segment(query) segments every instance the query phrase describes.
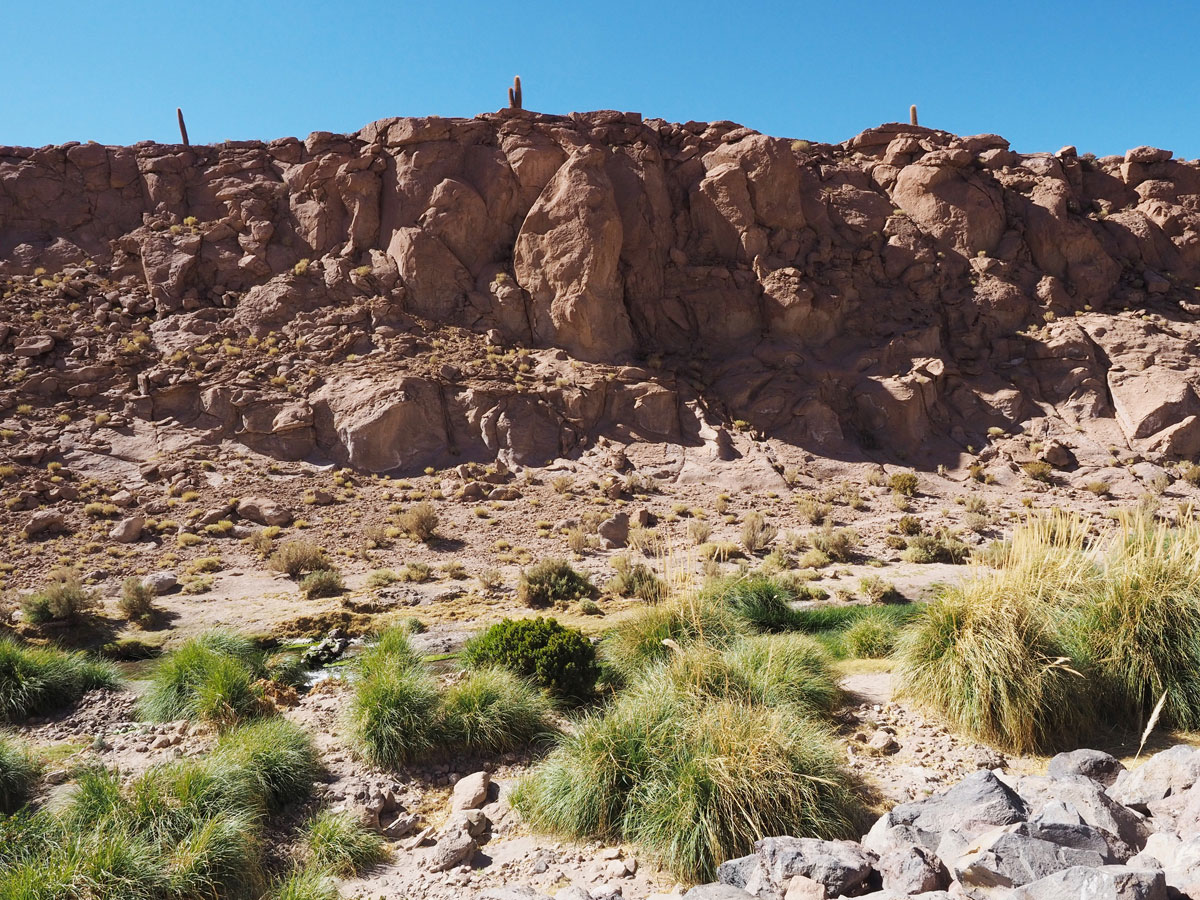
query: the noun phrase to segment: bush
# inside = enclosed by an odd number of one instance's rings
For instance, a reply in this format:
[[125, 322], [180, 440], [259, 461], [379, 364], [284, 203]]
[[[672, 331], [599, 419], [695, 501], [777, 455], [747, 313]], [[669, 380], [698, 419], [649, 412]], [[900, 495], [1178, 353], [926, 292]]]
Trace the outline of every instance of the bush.
[[256, 681], [264, 674], [261, 655], [249, 640], [226, 632], [215, 631], [190, 640], [160, 662], [154, 671], [150, 687], [141, 700], [142, 714], [153, 720], [166, 721], [182, 718], [209, 721], [221, 728], [227, 728], [237, 723], [263, 714], [268, 710]]
[[788, 583], [780, 579], [756, 575], [719, 582], [707, 590], [729, 606], [734, 613], [756, 630], [762, 632], [778, 632], [792, 630], [795, 626], [795, 611], [790, 603], [797, 598], [795, 592]]
[[777, 528], [767, 523], [764, 516], [755, 510], [745, 516], [741, 532], [741, 540], [743, 546], [749, 554], [757, 554], [766, 551], [774, 541], [778, 532]]
[[888, 480], [888, 486], [893, 493], [908, 497], [916, 496], [919, 486], [919, 480], [917, 475], [912, 472], [899, 472], [891, 475]]
[[747, 623], [726, 604], [705, 595], [698, 597], [684, 597], [642, 610], [622, 622], [607, 635], [602, 644], [603, 656], [617, 676], [630, 679], [652, 664], [668, 659], [673, 652], [663, 641], [668, 639], [683, 649], [698, 643], [707, 643], [718, 648], [726, 646], [750, 631]]
[[518, 585], [518, 599], [527, 606], [537, 608], [558, 604], [565, 605], [589, 595], [593, 589], [589, 579], [572, 568], [567, 561], [559, 559], [547, 559], [522, 572]]
[[1050, 483], [1052, 479], [1053, 469], [1049, 463], [1042, 460], [1035, 460], [1022, 464], [1021, 468], [1027, 476], [1034, 480], [1046, 483]]
[[10, 637], [0, 637], [0, 721], [17, 722], [76, 701], [86, 692], [98, 688], [115, 688], [121, 682], [116, 670], [110, 663], [92, 659], [80, 652], [69, 653], [55, 649], [23, 647]]
[[436, 510], [433, 505], [425, 500], [416, 504], [400, 516], [398, 523], [401, 530], [414, 539], [423, 542], [428, 543], [435, 535], [439, 520]]
[[310, 862], [318, 870], [328, 871], [345, 878], [354, 877], [389, 857], [387, 846], [379, 835], [364, 828], [347, 814], [323, 811], [310, 821], [306, 828], [305, 842]]
[[632, 563], [627, 556], [622, 555], [614, 558], [612, 564], [616, 574], [607, 585], [609, 591], [623, 597], [638, 597], [652, 603], [660, 602], [667, 594], [667, 584], [656, 575], [652, 569], [643, 563]]
[[809, 536], [814, 550], [822, 554], [832, 561], [841, 562], [847, 562], [851, 560], [859, 544], [858, 534], [851, 528], [835, 528], [827, 525], [813, 532]]
[[312, 541], [294, 540], [283, 543], [271, 556], [268, 563], [270, 569], [284, 573], [294, 579], [304, 574], [332, 568], [322, 549]]
[[121, 614], [128, 620], [141, 623], [149, 620], [154, 612], [154, 591], [144, 584], [140, 578], [132, 576], [125, 579], [122, 586], [122, 594], [118, 604]]
[[469, 641], [463, 650], [462, 661], [467, 668], [477, 669], [489, 666], [500, 666], [534, 682], [559, 697], [574, 701], [584, 701], [592, 696], [599, 672], [594, 645], [578, 630], [565, 627], [553, 619], [539, 617], [535, 619], [505, 620], [495, 624]]
[[504, 669], [483, 669], [469, 674], [466, 679], [450, 687], [442, 698], [440, 742], [446, 746], [476, 754], [488, 754], [512, 751], [549, 732], [550, 705], [543, 694], [513, 673]]
[[970, 552], [970, 548], [951, 534], [943, 531], [933, 535], [920, 534], [907, 538], [907, 548], [901, 553], [902, 560], [912, 563], [924, 564], [937, 562], [949, 564], [960, 564], [965, 562]]
[[29, 751], [19, 746], [14, 742], [0, 738], [0, 813], [10, 814], [26, 804], [32, 796], [34, 788], [41, 771], [41, 766]]
[[837, 838], [852, 835], [855, 802], [839, 760], [838, 747], [824, 727], [787, 709], [727, 700], [704, 699], [674, 688], [660, 676], [645, 680], [620, 697], [604, 714], [590, 717], [518, 786], [513, 796], [514, 805], [533, 826], [571, 837], [633, 840], [682, 879], [710, 881], [722, 860], [751, 853], [756, 839], [775, 834]]
[[338, 596], [346, 590], [339, 572], [333, 569], [325, 569], [307, 574], [300, 582], [300, 589], [307, 599]]
[[43, 589], [23, 601], [22, 610], [24, 619], [32, 624], [42, 624], [52, 620], [74, 621], [84, 614], [93, 610], [99, 603], [98, 593], [84, 587], [78, 574], [71, 570], [57, 570], [51, 574], [49, 581]]

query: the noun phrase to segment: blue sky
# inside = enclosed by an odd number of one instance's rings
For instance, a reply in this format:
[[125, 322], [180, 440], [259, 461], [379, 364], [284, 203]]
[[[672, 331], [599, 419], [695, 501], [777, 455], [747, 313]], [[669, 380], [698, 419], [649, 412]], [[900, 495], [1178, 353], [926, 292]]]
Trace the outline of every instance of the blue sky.
[[522, 75], [526, 107], [548, 113], [611, 107], [679, 121], [730, 119], [773, 135], [837, 142], [879, 122], [906, 119], [909, 103], [918, 103], [922, 123], [965, 134], [989, 131], [1005, 135], [1020, 151], [1055, 150], [1067, 142], [1103, 156], [1143, 143], [1166, 147], [1187, 158], [1200, 156], [1196, 53], [1200, 4], [1098, 0], [1086, 3], [805, 2], [518, 2], [447, 0], [437, 3], [277, 0], [14, 2], [4, 8], [5, 77], [0, 96], [0, 144], [37, 145], [89, 139], [109, 143], [177, 140], [174, 107], [183, 106], [193, 143], [354, 130], [374, 119], [395, 115], [467, 116], [504, 105], [512, 75]]

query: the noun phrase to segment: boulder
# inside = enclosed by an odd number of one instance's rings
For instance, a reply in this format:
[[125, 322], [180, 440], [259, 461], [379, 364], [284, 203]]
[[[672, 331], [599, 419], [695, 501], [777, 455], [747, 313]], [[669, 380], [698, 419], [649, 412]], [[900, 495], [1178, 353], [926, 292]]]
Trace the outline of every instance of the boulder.
[[292, 522], [293, 516], [290, 511], [275, 501], [268, 498], [254, 497], [240, 499], [236, 507], [237, 514], [242, 518], [266, 526], [286, 526]]
[[625, 546], [628, 539], [630, 524], [628, 513], [620, 512], [601, 522], [598, 527], [598, 534], [605, 543], [605, 549], [612, 549]]
[[1017, 887], [1038, 880], [1056, 872], [1076, 866], [1098, 867], [1104, 864], [1103, 856], [1093, 851], [1068, 848], [1013, 830], [1013, 825], [991, 831], [980, 837], [972, 847], [952, 864], [953, 875], [963, 886], [967, 896], [985, 898], [992, 889]]
[[439, 835], [436, 843], [428, 859], [428, 870], [434, 873], [446, 871], [470, 860], [478, 848], [477, 842], [467, 831], [460, 829], [452, 829]]
[[28, 519], [23, 527], [22, 532], [26, 539], [30, 539], [46, 533], [61, 533], [67, 530], [66, 520], [62, 513], [56, 510], [41, 510], [36, 512]]
[[135, 515], [120, 520], [109, 530], [109, 538], [119, 543], [134, 543], [141, 537], [145, 524], [145, 516]]
[[981, 833], [993, 827], [1023, 822], [1029, 815], [1029, 807], [1024, 799], [989, 770], [978, 770], [949, 789], [926, 799], [897, 805], [877, 821], [864, 841], [869, 842], [872, 837], [897, 825], [904, 825], [939, 835], [952, 830], [965, 836]]
[[1189, 746], [1180, 744], [1156, 754], [1134, 769], [1120, 772], [1109, 791], [1112, 799], [1141, 812], [1148, 812], [1148, 804], [1186, 791], [1200, 780], [1200, 750]]
[[1060, 778], [1078, 776], [1086, 777], [1106, 787], [1110, 787], [1117, 777], [1125, 768], [1123, 764], [1110, 754], [1097, 750], [1079, 749], [1058, 754], [1051, 759], [1048, 765], [1047, 774], [1052, 778]]
[[457, 781], [452, 791], [451, 802], [451, 810], [456, 811], [480, 809], [487, 801], [487, 796], [491, 781], [489, 773], [482, 770], [463, 777]]
[[847, 841], [826, 841], [807, 838], [778, 837], [764, 839], [754, 844], [757, 864], [747, 879], [745, 889], [765, 900], [780, 900], [785, 894], [789, 880], [800, 875], [822, 884], [830, 895], [852, 894], [865, 887], [872, 876], [876, 856], [855, 843]]
[[914, 845], [904, 849], [896, 849], [879, 858], [876, 868], [881, 875], [884, 889], [907, 895], [945, 889], [949, 884], [949, 874], [936, 854]]
[[1124, 866], [1105, 866], [1093, 868], [1079, 866], [1065, 869], [1018, 888], [1011, 895], [1011, 900], [1066, 900], [1072, 898], [1091, 900], [1167, 900], [1168, 896], [1164, 874], [1160, 871], [1132, 869]]
[[754, 895], [750, 894], [738, 887], [728, 884], [716, 883], [697, 886], [690, 889], [683, 895], [683, 900], [753, 900]]
[[176, 573], [168, 571], [161, 571], [148, 574], [143, 580], [143, 585], [155, 595], [163, 595], [169, 593], [177, 588], [179, 583]]

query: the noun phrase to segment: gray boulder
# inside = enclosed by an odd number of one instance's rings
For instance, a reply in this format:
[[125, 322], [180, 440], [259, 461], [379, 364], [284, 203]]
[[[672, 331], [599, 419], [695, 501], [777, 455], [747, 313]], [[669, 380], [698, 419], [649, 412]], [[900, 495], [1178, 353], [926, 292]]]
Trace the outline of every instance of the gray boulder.
[[1200, 750], [1181, 744], [1154, 755], [1137, 768], [1119, 773], [1108, 793], [1116, 801], [1144, 813], [1149, 811], [1148, 804], [1186, 791], [1200, 780]]
[[1100, 853], [1108, 864], [1124, 863], [1133, 855], [1134, 849], [1110, 831], [1088, 824], [1073, 805], [1055, 801], [1042, 808], [1028, 823], [1027, 831], [1031, 836], [1076, 849], [1090, 849]]
[[940, 835], [952, 830], [967, 836], [981, 833], [994, 827], [1013, 824], [1024, 821], [1029, 815], [1029, 806], [1023, 798], [989, 770], [978, 770], [945, 791], [922, 800], [897, 805], [875, 823], [867, 839], [896, 825], [905, 825]]
[[178, 588], [178, 577], [174, 572], [166, 571], [152, 572], [143, 579], [143, 586], [156, 595], [164, 595]]
[[1076, 866], [1098, 867], [1104, 865], [1104, 858], [1097, 852], [1064, 847], [1015, 831], [1016, 825], [995, 830], [980, 838], [969, 852], [955, 861], [952, 866], [954, 876], [962, 884], [967, 896], [985, 898], [997, 888], [1012, 888], [1033, 882], [1059, 871]]
[[291, 512], [273, 500], [267, 498], [249, 497], [239, 501], [236, 508], [239, 516], [244, 519], [266, 526], [285, 526], [292, 522], [293, 517]]
[[920, 847], [914, 845], [904, 849], [896, 849], [881, 857], [875, 867], [881, 876], [884, 889], [891, 890], [903, 895], [909, 895], [944, 889], [949, 886], [949, 874], [936, 855]]
[[1087, 749], [1079, 749], [1072, 751], [1058, 754], [1051, 759], [1047, 771], [1050, 778], [1058, 778], [1080, 776], [1088, 778], [1101, 784], [1106, 787], [1111, 786], [1117, 777], [1125, 768], [1121, 762], [1111, 755], [1102, 751]]
[[1103, 866], [1098, 868], [1074, 867], [1066, 869], [1020, 887], [1011, 893], [1012, 900], [1067, 900], [1073, 898], [1092, 900], [1167, 900], [1168, 894], [1164, 876], [1161, 871], [1132, 869], [1125, 866]]
[[1079, 776], [1056, 779], [1040, 776], [1027, 776], [1017, 780], [1015, 787], [1032, 808], [1041, 809], [1056, 801], [1077, 812], [1083, 823], [1108, 831], [1135, 850], [1141, 849], [1150, 830], [1140, 814], [1120, 804], [1095, 781]]
[[856, 843], [848, 841], [826, 841], [808, 838], [776, 837], [762, 840], [755, 844], [756, 867], [747, 879], [744, 889], [764, 900], [778, 900], [783, 897], [788, 881], [795, 876], [803, 876], [824, 885], [830, 896], [851, 895], [861, 892], [873, 875], [876, 856]]

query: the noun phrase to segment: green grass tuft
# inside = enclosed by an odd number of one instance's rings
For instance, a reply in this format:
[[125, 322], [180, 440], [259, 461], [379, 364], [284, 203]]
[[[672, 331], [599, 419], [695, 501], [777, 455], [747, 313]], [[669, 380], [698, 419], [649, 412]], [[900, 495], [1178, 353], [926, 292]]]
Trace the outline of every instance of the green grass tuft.
[[479, 670], [471, 673], [462, 681], [448, 688], [441, 701], [441, 743], [470, 753], [485, 754], [513, 751], [548, 733], [551, 705], [542, 693], [512, 672], [497, 668]]
[[86, 692], [98, 688], [115, 688], [121, 683], [116, 669], [108, 662], [93, 659], [80, 652], [67, 652], [56, 649], [27, 647], [8, 637], [0, 637], [0, 721], [17, 722], [76, 701]]
[[227, 632], [215, 631], [187, 641], [176, 651], [160, 661], [155, 669], [150, 687], [140, 703], [141, 713], [152, 720], [167, 721], [182, 718], [209, 721], [223, 729], [264, 714], [267, 710], [255, 681], [265, 674], [262, 655], [248, 639]]
[[11, 814], [27, 803], [31, 797], [35, 786], [41, 772], [41, 766], [37, 759], [25, 748], [18, 746], [15, 741], [0, 738], [0, 813]]
[[379, 835], [364, 828], [345, 813], [322, 811], [308, 823], [305, 833], [305, 842], [310, 862], [318, 871], [323, 870], [331, 872], [341, 877], [351, 877], [359, 874], [389, 857], [387, 846]]

